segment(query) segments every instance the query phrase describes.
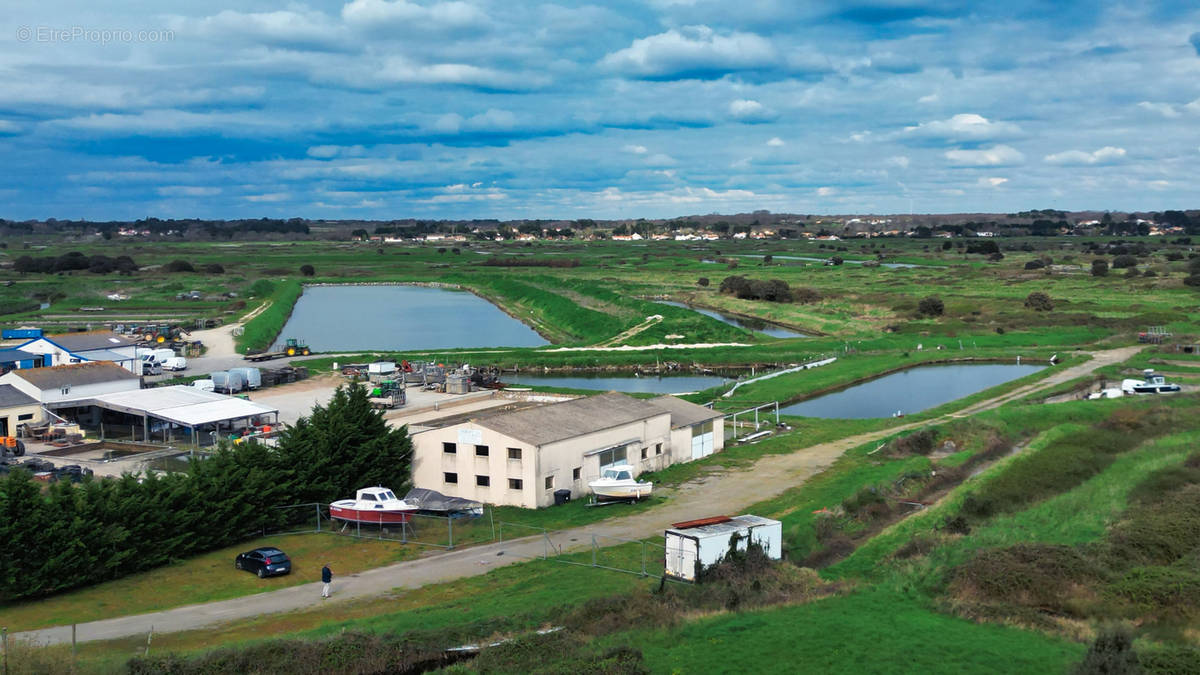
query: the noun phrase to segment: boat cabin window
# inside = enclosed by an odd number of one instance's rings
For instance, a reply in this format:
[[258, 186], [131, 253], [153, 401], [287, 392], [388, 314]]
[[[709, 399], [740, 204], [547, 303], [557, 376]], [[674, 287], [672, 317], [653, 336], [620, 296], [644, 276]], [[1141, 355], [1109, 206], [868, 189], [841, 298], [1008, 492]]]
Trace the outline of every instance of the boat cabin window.
[[610, 468], [604, 471], [603, 475], [605, 479], [620, 480], [628, 480], [632, 478], [630, 471], [626, 470], [621, 470]]
[[386, 500], [395, 500], [396, 498], [393, 492], [389, 491], [385, 491], [387, 492], [382, 493], [382, 498]]
[[630, 480], [632, 477], [630, 471], [618, 471], [616, 477], [619, 480]]
[[370, 493], [365, 493], [362, 495], [362, 499], [366, 501], [376, 501], [376, 496]]

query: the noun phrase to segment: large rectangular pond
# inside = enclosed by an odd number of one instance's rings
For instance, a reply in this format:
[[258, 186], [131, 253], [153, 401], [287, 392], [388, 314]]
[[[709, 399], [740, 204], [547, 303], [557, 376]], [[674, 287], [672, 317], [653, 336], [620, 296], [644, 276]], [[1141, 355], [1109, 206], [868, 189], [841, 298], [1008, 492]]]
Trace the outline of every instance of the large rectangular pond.
[[428, 350], [470, 347], [536, 347], [549, 343], [525, 324], [511, 317], [489, 302], [469, 292], [448, 289], [401, 285], [347, 286], [312, 286], [305, 289], [279, 336], [280, 342], [288, 338], [301, 338], [315, 351], [404, 350]]
[[504, 384], [517, 386], [530, 385], [604, 391], [617, 391], [629, 393], [656, 393], [663, 394], [695, 392], [726, 383], [729, 379], [716, 375], [668, 375], [662, 376], [648, 375], [636, 376], [632, 375], [590, 374], [563, 375], [526, 373], [503, 374], [501, 379]]
[[1041, 370], [1044, 366], [1039, 365], [997, 364], [978, 364], [974, 363], [919, 366], [894, 373], [835, 392], [780, 408], [781, 414], [820, 418], [858, 419], [891, 417], [897, 413], [915, 414]]
[[694, 307], [678, 302], [661, 300], [657, 303], [691, 310], [710, 317], [727, 324], [748, 330], [755, 331], [772, 337], [787, 338], [809, 337], [808, 335], [763, 321], [750, 318], [740, 317], [712, 310]]

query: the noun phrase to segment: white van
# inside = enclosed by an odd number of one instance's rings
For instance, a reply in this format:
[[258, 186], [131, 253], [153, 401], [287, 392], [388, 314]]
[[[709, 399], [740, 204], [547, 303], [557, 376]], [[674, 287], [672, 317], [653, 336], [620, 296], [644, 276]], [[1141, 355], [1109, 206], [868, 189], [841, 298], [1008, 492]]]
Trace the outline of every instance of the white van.
[[200, 380], [196, 380], [191, 383], [192, 387], [205, 391], [215, 391], [215, 382], [211, 379], [202, 379]]
[[182, 371], [187, 369], [187, 362], [186, 358], [173, 356], [164, 360], [161, 365], [164, 370], [171, 371]]
[[142, 354], [139, 362], [141, 375], [160, 375], [162, 372], [162, 367], [155, 357], [152, 353]]

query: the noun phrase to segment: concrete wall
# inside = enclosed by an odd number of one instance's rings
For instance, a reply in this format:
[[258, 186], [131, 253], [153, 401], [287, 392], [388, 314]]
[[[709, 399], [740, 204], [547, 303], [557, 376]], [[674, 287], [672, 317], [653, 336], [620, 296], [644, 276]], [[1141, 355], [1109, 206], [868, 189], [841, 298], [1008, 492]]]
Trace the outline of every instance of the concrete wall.
[[[40, 405], [32, 404], [25, 406], [16, 406], [5, 408], [0, 408], [0, 435], [16, 435], [17, 425], [22, 424], [28, 424], [32, 427], [42, 423], [45, 415]], [[30, 415], [30, 419], [20, 419], [26, 415]]]
[[[665, 468], [671, 464], [669, 415], [664, 413], [652, 418], [537, 447], [469, 422], [414, 434], [413, 486], [492, 504], [536, 508], [553, 504], [555, 489], [571, 489], [573, 499], [589, 493], [587, 483], [600, 475], [599, 455], [589, 453], [633, 440], [627, 450], [627, 461], [635, 467], [635, 473]], [[489, 476], [490, 486], [476, 486], [476, 476]], [[489, 448], [487, 457], [477, 456], [476, 445], [484, 445]], [[508, 448], [520, 449], [521, 459], [509, 459]], [[446, 472], [457, 474], [458, 484], [446, 483]], [[455, 443], [456, 453], [445, 452], [443, 443]], [[521, 480], [521, 489], [510, 488], [509, 479]], [[573, 478], [576, 467], [581, 471], [579, 479]], [[641, 457], [642, 447], [647, 450], [645, 461]], [[661, 453], [655, 454], [659, 443], [662, 447]]]

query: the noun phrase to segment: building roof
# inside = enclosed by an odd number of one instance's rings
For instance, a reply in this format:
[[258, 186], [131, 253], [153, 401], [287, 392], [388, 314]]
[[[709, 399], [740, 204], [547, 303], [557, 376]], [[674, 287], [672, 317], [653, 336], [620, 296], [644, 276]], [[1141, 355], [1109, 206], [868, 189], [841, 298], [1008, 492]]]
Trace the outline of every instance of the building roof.
[[53, 335], [45, 335], [32, 341], [39, 339], [46, 339], [70, 352], [76, 352], [100, 349], [110, 349], [136, 345], [136, 341], [109, 331], [94, 331]]
[[183, 385], [175, 385], [164, 387], [102, 394], [75, 401], [73, 405], [95, 405], [133, 414], [144, 414], [186, 426], [196, 426], [204, 424], [277, 413], [278, 409], [259, 403]]
[[472, 420], [475, 424], [534, 445], [543, 445], [662, 415], [665, 410], [621, 393], [611, 392], [513, 412], [498, 414]]
[[36, 358], [40, 358], [41, 355], [22, 351], [18, 349], [0, 349], [0, 363], [6, 363], [29, 360]]
[[671, 413], [671, 428], [677, 428], [691, 426], [723, 417], [722, 413], [709, 408], [686, 401], [676, 397], [667, 395], [652, 399], [650, 403]]
[[135, 357], [107, 350], [89, 350], [80, 358], [85, 358], [90, 361], [110, 361], [119, 362], [135, 360]]
[[70, 385], [78, 386], [123, 380], [140, 379], [133, 373], [109, 361], [96, 361], [90, 362], [50, 367], [14, 370], [10, 372], [42, 390], [48, 390]]
[[38, 401], [22, 392], [11, 385], [0, 385], [0, 408], [6, 408], [20, 406], [37, 405]]

